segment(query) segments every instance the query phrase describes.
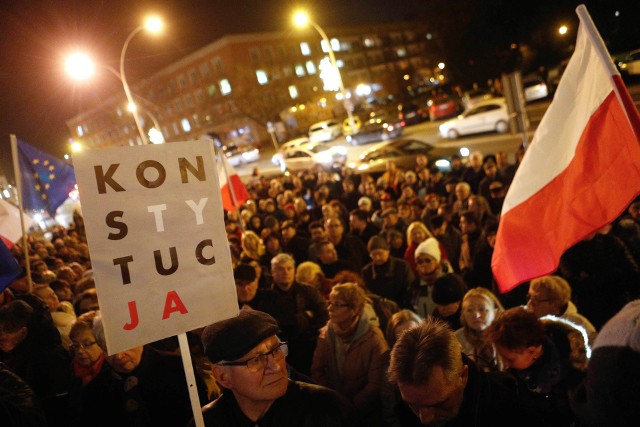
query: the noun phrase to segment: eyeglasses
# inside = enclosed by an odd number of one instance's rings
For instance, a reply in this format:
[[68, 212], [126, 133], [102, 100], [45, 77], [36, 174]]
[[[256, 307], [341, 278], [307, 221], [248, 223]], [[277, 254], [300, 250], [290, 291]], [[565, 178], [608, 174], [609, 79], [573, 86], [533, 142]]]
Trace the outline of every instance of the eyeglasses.
[[268, 357], [272, 356], [275, 361], [279, 361], [288, 355], [288, 342], [281, 342], [275, 348], [268, 352], [243, 361], [231, 362], [221, 361], [223, 362], [216, 363], [221, 366], [246, 366], [249, 371], [253, 373], [264, 370], [268, 363]]
[[85, 350], [85, 351], [97, 343], [96, 341], [92, 341], [94, 342], [80, 343], [73, 343], [70, 347], [72, 351]]
[[348, 307], [351, 305], [349, 304], [333, 302], [329, 301], [328, 303], [328, 307], [334, 306], [332, 307], [341, 308]]

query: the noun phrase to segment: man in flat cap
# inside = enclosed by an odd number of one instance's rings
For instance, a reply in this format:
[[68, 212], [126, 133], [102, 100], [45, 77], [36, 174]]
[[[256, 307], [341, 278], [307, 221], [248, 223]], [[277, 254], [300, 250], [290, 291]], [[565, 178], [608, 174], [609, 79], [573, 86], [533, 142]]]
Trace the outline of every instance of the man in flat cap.
[[203, 417], [206, 426], [282, 426], [349, 426], [350, 406], [335, 392], [327, 388], [290, 380], [287, 375], [286, 357], [288, 352], [287, 342], [281, 342], [277, 336], [279, 329], [276, 320], [266, 313], [253, 310], [241, 310], [238, 316], [212, 324], [203, 330], [202, 340], [206, 355], [213, 365], [213, 376], [224, 391], [218, 399], [203, 407]]

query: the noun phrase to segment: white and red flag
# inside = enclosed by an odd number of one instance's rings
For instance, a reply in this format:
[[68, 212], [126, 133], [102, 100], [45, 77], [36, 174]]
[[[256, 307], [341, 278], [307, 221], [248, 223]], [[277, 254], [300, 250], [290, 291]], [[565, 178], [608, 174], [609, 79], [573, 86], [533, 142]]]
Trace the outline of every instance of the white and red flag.
[[225, 155], [221, 153], [218, 157], [220, 159], [217, 163], [218, 174], [220, 183], [221, 195], [224, 209], [228, 211], [233, 211], [240, 207], [243, 203], [249, 199], [248, 193], [238, 174], [228, 161]]
[[493, 272], [501, 292], [506, 292], [524, 282], [556, 271], [561, 256], [567, 249], [617, 218], [640, 192], [640, 116], [626, 88], [585, 8], [582, 4], [576, 11], [581, 19], [574, 53], [567, 66], [552, 102], [544, 116], [510, 187], [502, 211], [492, 263]]
[[[4, 200], [0, 199], [0, 238], [10, 250], [14, 244], [23, 236], [20, 215], [20, 210], [19, 208]], [[26, 214], [22, 213], [25, 229], [29, 228], [34, 221]]]

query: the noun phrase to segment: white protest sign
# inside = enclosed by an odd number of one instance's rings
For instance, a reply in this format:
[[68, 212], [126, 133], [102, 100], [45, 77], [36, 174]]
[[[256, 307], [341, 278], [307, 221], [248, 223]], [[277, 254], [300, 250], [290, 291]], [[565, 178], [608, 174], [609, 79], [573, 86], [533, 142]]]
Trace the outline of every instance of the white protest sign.
[[192, 141], [167, 144], [88, 150], [75, 154], [73, 159], [105, 333], [109, 355], [118, 352], [205, 326], [214, 322], [237, 315], [238, 309], [229, 248], [225, 230], [218, 178], [212, 141]]

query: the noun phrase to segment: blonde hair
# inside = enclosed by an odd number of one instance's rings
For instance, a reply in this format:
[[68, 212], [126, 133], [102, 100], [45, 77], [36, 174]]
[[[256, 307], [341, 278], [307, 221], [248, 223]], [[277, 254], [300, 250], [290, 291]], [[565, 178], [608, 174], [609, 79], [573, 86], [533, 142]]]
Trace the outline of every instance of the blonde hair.
[[558, 300], [565, 304], [571, 299], [571, 288], [567, 281], [561, 277], [553, 275], [548, 275], [535, 279], [530, 282], [530, 288], [540, 290], [545, 290], [549, 298]]
[[[471, 289], [465, 293], [462, 301], [463, 313], [465, 304], [470, 298], [475, 297], [480, 297], [491, 303], [496, 311], [496, 316], [501, 313], [505, 311], [505, 310], [501, 303], [494, 293], [487, 289], [482, 287], [477, 287]], [[461, 314], [461, 323], [464, 328], [467, 328], [468, 326], [466, 322], [464, 314]]]
[[416, 313], [408, 309], [403, 309], [393, 314], [389, 320], [386, 327], [385, 336], [386, 340], [390, 347], [394, 347], [393, 346], [397, 340], [395, 329], [401, 324], [409, 321], [413, 321], [417, 324], [423, 323], [423, 319]]
[[251, 258], [257, 259], [261, 256], [260, 249], [262, 242], [261, 238], [253, 231], [248, 230], [243, 233], [241, 240], [241, 245], [244, 252], [248, 254]]
[[318, 274], [323, 275], [323, 273], [319, 265], [314, 262], [310, 261], [306, 261], [297, 266], [295, 277], [296, 282], [305, 284], [316, 285], [316, 281]]
[[422, 230], [426, 235], [428, 237], [434, 237], [433, 235], [426, 226], [425, 224], [419, 221], [413, 221], [408, 227], [406, 233], [406, 239], [407, 243], [409, 246], [413, 243], [412, 239], [411, 234], [415, 228]]

